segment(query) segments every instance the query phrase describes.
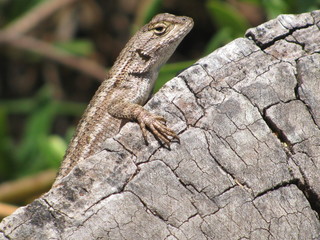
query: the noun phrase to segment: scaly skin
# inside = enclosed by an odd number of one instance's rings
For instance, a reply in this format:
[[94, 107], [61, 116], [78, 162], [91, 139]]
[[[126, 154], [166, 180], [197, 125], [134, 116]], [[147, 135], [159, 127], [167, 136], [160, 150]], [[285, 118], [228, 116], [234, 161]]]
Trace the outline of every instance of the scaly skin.
[[156, 80], [161, 66], [168, 60], [184, 37], [189, 33], [193, 26], [193, 20], [188, 17], [180, 17], [167, 13], [156, 15], [151, 21], [140, 29], [130, 40], [121, 52], [114, 65], [109, 72], [107, 78], [101, 85], [95, 94], [87, 108], [78, 126], [74, 136], [68, 148], [55, 182], [53, 186], [56, 186], [62, 178], [68, 174], [71, 170], [79, 161], [92, 155], [101, 150], [101, 144], [108, 138], [117, 134], [122, 126], [122, 120], [132, 120], [138, 122], [142, 131], [143, 136], [146, 140], [147, 132], [147, 128], [158, 138], [168, 145], [173, 138], [178, 139], [176, 133], [165, 125], [165, 119], [149, 112], [142, 107], [148, 99], [154, 86]]

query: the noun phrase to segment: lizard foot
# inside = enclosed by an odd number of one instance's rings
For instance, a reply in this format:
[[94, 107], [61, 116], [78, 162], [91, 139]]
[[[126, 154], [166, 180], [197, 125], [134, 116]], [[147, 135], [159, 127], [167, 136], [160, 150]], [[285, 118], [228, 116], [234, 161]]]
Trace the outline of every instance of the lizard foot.
[[[173, 139], [177, 139], [179, 142], [179, 138], [175, 132], [166, 126], [166, 121], [163, 117], [156, 115], [150, 113], [146, 111], [142, 111], [137, 120], [140, 126], [142, 133], [143, 136], [146, 142], [147, 143], [148, 143], [147, 138], [147, 128], [158, 138], [162, 141], [169, 147], [170, 147], [170, 143], [172, 139]], [[172, 138], [171, 140], [170, 137]]]

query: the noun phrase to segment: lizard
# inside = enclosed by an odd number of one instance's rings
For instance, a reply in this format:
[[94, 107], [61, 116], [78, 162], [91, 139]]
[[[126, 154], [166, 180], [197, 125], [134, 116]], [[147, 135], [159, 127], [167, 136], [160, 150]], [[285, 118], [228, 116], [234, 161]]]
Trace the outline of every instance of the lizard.
[[128, 42], [120, 53], [114, 64], [108, 73], [106, 78], [99, 87], [86, 109], [77, 127], [74, 135], [68, 147], [57, 176], [53, 186], [57, 186], [62, 178], [66, 176], [75, 166], [78, 162], [98, 152], [101, 148], [102, 143], [108, 138], [115, 136], [120, 130], [124, 122], [129, 121], [136, 121], [139, 125], [144, 139], [147, 144], [147, 129], [152, 132], [154, 136], [168, 145], [174, 139], [180, 140], [176, 133], [166, 126], [166, 120], [161, 116], [155, 115], [146, 110], [142, 107], [150, 97], [161, 66], [169, 59], [181, 41], [190, 31], [193, 27], [193, 22], [192, 18], [184, 16], [177, 16], [167, 13], [162, 13], [153, 17], [150, 22], [143, 26]]

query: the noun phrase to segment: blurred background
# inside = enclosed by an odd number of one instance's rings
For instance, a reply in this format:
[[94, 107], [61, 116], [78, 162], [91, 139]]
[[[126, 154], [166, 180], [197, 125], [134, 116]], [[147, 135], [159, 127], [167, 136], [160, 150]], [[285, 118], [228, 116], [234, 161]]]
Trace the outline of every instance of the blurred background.
[[26, 204], [50, 188], [69, 141], [86, 106], [123, 47], [133, 33], [158, 13], [165, 12], [193, 17], [195, 24], [194, 28], [181, 44], [171, 59], [161, 70], [155, 91], [180, 71], [189, 66], [197, 60], [238, 37], [243, 37], [246, 30], [285, 13], [300, 13], [320, 9], [320, 0], [144, 0], [0, 0], [0, 219], [13, 211], [17, 206]]

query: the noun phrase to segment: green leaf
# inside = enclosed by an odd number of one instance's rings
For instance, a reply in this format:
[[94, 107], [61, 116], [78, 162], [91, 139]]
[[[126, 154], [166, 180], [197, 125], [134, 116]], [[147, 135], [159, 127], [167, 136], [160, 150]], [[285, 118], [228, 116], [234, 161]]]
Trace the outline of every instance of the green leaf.
[[268, 19], [272, 19], [276, 17], [281, 14], [288, 13], [289, 11], [289, 6], [287, 2], [283, 0], [262, 0], [262, 3], [265, 9], [267, 16]]
[[320, 1], [318, 0], [298, 0], [294, 1], [290, 0], [261, 0], [263, 6], [264, 6], [267, 16], [268, 19], [272, 19], [276, 17], [281, 14], [295, 14], [312, 11], [312, 10], [316, 10], [320, 8]]
[[320, 0], [297, 0], [296, 3], [295, 7], [299, 10], [298, 13], [309, 12], [314, 10], [318, 10], [320, 7]]
[[76, 40], [75, 40], [64, 42], [58, 42], [54, 43], [55, 46], [65, 51], [78, 56], [87, 56], [91, 54], [94, 50], [94, 49], [93, 45], [91, 41], [82, 39], [83, 40], [78, 39]]
[[154, 92], [157, 92], [166, 82], [174, 77], [180, 72], [184, 69], [188, 67], [194, 63], [194, 61], [186, 61], [184, 62], [180, 62], [167, 64], [162, 67], [159, 73], [159, 76], [157, 80], [155, 85]]
[[162, 0], [149, 0], [148, 3], [148, 5], [144, 4], [144, 10], [142, 14], [144, 24], [145, 24], [151, 20], [158, 12], [162, 4]]
[[35, 172], [45, 168], [50, 165], [48, 165], [47, 159], [43, 159], [39, 154], [40, 149], [47, 140], [47, 137], [50, 133], [52, 127], [53, 121], [56, 111], [56, 106], [52, 100], [52, 94], [49, 88], [45, 87], [38, 93], [35, 100], [37, 104], [26, 121], [25, 128], [22, 139], [19, 145], [19, 151], [15, 155], [16, 160], [19, 167], [17, 170], [17, 175], [20, 176]]
[[261, 1], [262, 0], [241, 0], [241, 2], [244, 2], [257, 5], [260, 5]]
[[224, 45], [233, 40], [232, 31], [229, 27], [225, 27], [218, 31], [211, 39], [207, 45], [205, 51], [204, 50], [204, 55], [208, 55], [209, 54], [218, 48]]
[[6, 18], [7, 22], [10, 24], [17, 20], [24, 15], [29, 11], [32, 11], [32, 9], [42, 2], [48, 1], [46, 0], [29, 0], [25, 1], [21, 0], [16, 0], [14, 1], [9, 1], [9, 2], [6, 7], [6, 12], [5, 10]]
[[147, 0], [143, 2], [145, 3], [139, 5], [139, 9], [137, 12], [136, 18], [134, 23], [132, 24], [131, 29], [131, 33], [132, 35], [140, 29], [140, 27], [150, 21], [152, 17], [156, 15], [159, 11], [160, 8], [162, 4], [162, 0]]
[[14, 148], [11, 137], [10, 136], [8, 130], [9, 129], [8, 122], [8, 116], [7, 112], [4, 108], [0, 106], [0, 181], [3, 181], [8, 179], [11, 175], [14, 166], [13, 157], [12, 153], [14, 152]]
[[42, 158], [46, 160], [44, 168], [54, 168], [58, 169], [65, 153], [67, 146], [67, 145], [66, 141], [59, 136], [57, 135], [51, 135], [46, 138], [46, 141], [43, 141], [39, 148], [40, 156], [44, 156]]
[[227, 2], [223, 2], [218, 0], [210, 0], [207, 4], [208, 9], [211, 16], [214, 21], [214, 23], [218, 25], [221, 29], [226, 27], [232, 30], [232, 35], [233, 33], [234, 38], [237, 37], [242, 36], [245, 32], [248, 27], [249, 29], [249, 24], [245, 17], [240, 14], [232, 5]]

